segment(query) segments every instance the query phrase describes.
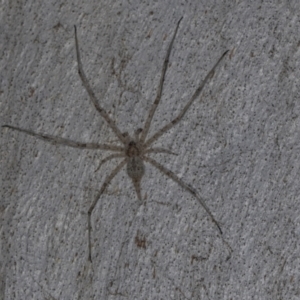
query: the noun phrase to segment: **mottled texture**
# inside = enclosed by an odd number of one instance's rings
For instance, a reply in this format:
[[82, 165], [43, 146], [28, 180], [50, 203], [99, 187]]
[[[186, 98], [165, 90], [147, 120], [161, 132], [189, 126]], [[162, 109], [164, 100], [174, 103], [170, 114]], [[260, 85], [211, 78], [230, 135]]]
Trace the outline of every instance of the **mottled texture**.
[[[223, 230], [223, 240], [195, 198], [150, 165], [146, 165], [142, 188], [146, 203], [141, 206], [125, 170], [119, 172], [102, 196], [93, 214], [94, 249], [99, 249], [94, 255], [92, 267], [87, 263], [87, 212], [106, 177], [118, 164], [110, 160], [96, 172], [105, 155], [102, 151], [82, 150], [53, 145], [1, 127], [0, 169], [1, 257], [0, 299], [276, 299], [298, 299], [300, 275], [299, 150], [299, 75], [300, 1], [174, 1], [162, 2], [136, 1], [67, 1], [63, 3], [55, 1], [6, 1], [2, 2], [0, 41], [0, 125], [10, 124], [86, 143], [114, 143], [116, 138], [91, 103], [78, 76], [74, 40], [74, 25], [77, 25], [84, 68], [96, 96], [120, 129], [127, 130], [133, 137], [135, 128], [142, 128], [155, 96], [167, 47], [177, 21], [183, 17], [170, 58], [161, 101], [154, 116], [149, 136], [171, 121], [181, 111], [211, 67], [226, 49], [231, 50], [211, 81], [188, 111], [183, 120], [152, 146], [173, 150], [179, 155], [151, 154], [161, 164], [192, 185], [204, 198]], [[229, 259], [229, 245], [233, 250]]]

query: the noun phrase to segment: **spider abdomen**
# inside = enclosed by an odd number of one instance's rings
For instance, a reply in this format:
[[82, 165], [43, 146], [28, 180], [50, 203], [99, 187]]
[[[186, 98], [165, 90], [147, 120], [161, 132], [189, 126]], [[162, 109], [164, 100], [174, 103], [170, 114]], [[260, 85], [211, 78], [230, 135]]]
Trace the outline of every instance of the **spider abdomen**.
[[145, 170], [144, 164], [142, 160], [139, 156], [133, 156], [129, 158], [127, 164], [127, 172], [128, 176], [134, 180], [140, 180], [144, 174]]

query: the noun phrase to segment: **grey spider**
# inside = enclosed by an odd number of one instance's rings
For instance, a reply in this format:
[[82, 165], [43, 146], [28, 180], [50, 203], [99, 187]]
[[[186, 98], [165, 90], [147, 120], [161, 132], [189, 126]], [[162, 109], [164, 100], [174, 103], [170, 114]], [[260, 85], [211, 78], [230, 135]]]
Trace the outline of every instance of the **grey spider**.
[[146, 154], [152, 153], [158, 153], [175, 154], [169, 150], [159, 147], [150, 146], [161, 137], [165, 133], [179, 123], [184, 116], [186, 112], [201, 92], [208, 80], [212, 77], [217, 66], [229, 51], [225, 51], [206, 76], [191, 98], [180, 113], [169, 123], [163, 127], [150, 137], [147, 138], [153, 116], [161, 99], [165, 76], [173, 43], [175, 39], [182, 17], [178, 22], [169, 45], [164, 61], [156, 97], [147, 117], [143, 129], [136, 130], [133, 138], [127, 133], [122, 133], [115, 123], [104, 109], [100, 105], [93, 91], [83, 70], [78, 43], [77, 30], [75, 25], [74, 28], [76, 52], [78, 67], [78, 72], [83, 85], [89, 96], [91, 101], [96, 109], [104, 119], [122, 144], [122, 146], [111, 144], [83, 143], [63, 138], [41, 133], [37, 133], [33, 131], [9, 125], [2, 125], [4, 127], [16, 130], [54, 144], [63, 145], [70, 147], [82, 149], [105, 150], [114, 152], [101, 161], [100, 165], [113, 159], [118, 158], [124, 158], [111, 172], [105, 179], [99, 192], [88, 210], [88, 259], [92, 262], [91, 251], [91, 216], [101, 196], [111, 181], [126, 164], [127, 166], [127, 174], [131, 179], [138, 199], [142, 200], [140, 184], [145, 171], [144, 162], [150, 163], [157, 169], [176, 183], [194, 196], [206, 211], [221, 233], [222, 231], [218, 223], [203, 200], [198, 194], [195, 189], [188, 185], [174, 173]]

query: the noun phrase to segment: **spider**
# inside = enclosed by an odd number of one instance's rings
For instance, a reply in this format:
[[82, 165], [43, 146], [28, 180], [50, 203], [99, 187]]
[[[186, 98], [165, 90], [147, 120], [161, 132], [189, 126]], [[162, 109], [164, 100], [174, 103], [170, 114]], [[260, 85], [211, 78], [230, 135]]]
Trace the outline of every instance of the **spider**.
[[116, 158], [123, 158], [105, 179], [100, 190], [91, 205], [88, 211], [88, 258], [90, 262], [92, 261], [91, 230], [92, 232], [91, 216], [101, 196], [114, 177], [120, 172], [122, 168], [126, 165], [127, 174], [131, 179], [138, 199], [142, 200], [140, 184], [145, 171], [144, 161], [150, 164], [157, 169], [195, 197], [205, 210], [217, 227], [220, 233], [222, 234], [221, 228], [213, 215], [203, 200], [196, 191], [196, 190], [187, 184], [173, 172], [162, 165], [152, 158], [147, 155], [151, 153], [156, 153], [175, 154], [167, 149], [159, 147], [154, 147], [151, 145], [164, 134], [180, 122], [191, 105], [197, 99], [208, 80], [213, 76], [216, 68], [229, 50], [225, 51], [206, 76], [191, 98], [180, 113], [169, 123], [163, 127], [150, 137], [148, 135], [152, 119], [161, 99], [165, 77], [169, 61], [171, 51], [182, 17], [178, 22], [167, 50], [162, 69], [156, 97], [152, 105], [145, 121], [143, 129], [137, 129], [132, 137], [127, 133], [122, 133], [114, 121], [104, 109], [100, 105], [91, 87], [83, 69], [80, 53], [76, 26], [74, 26], [75, 44], [78, 68], [78, 73], [84, 87], [92, 103], [114, 133], [122, 145], [89, 143], [84, 143], [42, 133], [37, 133], [33, 131], [9, 125], [2, 125], [4, 127], [24, 133], [53, 144], [66, 146], [81, 149], [103, 150], [114, 152], [101, 161], [100, 165]]

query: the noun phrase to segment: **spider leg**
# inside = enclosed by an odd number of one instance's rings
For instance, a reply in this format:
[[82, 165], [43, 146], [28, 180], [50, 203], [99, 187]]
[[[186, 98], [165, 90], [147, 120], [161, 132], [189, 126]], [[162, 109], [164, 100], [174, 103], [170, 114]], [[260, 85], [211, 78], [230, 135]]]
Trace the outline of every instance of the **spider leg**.
[[158, 147], [152, 147], [154, 148], [149, 148], [143, 152], [144, 154], [149, 153], [165, 153], [173, 155], [178, 155], [178, 154], [171, 151], [170, 150]]
[[91, 228], [92, 230], [91, 221], [91, 215], [101, 196], [104, 191], [111, 181], [123, 167], [127, 162], [127, 159], [124, 159], [121, 163], [116, 166], [113, 170], [106, 178], [99, 192], [94, 201], [90, 207], [88, 211], [88, 237], [89, 257], [89, 261], [92, 262], [91, 255]]
[[102, 160], [99, 165], [95, 171], [96, 172], [98, 171], [103, 164], [112, 159], [116, 158], [125, 157], [125, 154], [123, 153], [115, 153], [117, 154], [112, 154]]
[[179, 114], [179, 115], [168, 124], [166, 125], [157, 132], [150, 138], [146, 141], [145, 146], [146, 148], [150, 145], [166, 132], [178, 123], [183, 117], [191, 105], [199, 95], [207, 82], [213, 75], [217, 66], [228, 52], [230, 50], [226, 50], [228, 51], [224, 52], [217, 62], [206, 76], [204, 80], [203, 80], [201, 84], [195, 92], [192, 97]]
[[143, 159], [151, 164], [164, 174], [180, 185], [181, 187], [185, 189], [193, 195], [198, 201], [206, 211], [211, 218], [212, 220], [218, 228], [222, 235], [222, 231], [218, 223], [203, 200], [197, 193], [194, 189], [182, 181], [177, 175], [160, 164], [151, 158], [144, 156], [143, 155]]
[[103, 150], [118, 151], [124, 151], [123, 147], [107, 144], [85, 143], [77, 142], [72, 140], [54, 136], [46, 134], [37, 133], [33, 131], [13, 126], [8, 125], [4, 125], [1, 127], [8, 128], [9, 128], [32, 136], [55, 145], [63, 145], [74, 148], [85, 149]]
[[162, 93], [165, 76], [167, 68], [169, 62], [169, 58], [173, 44], [174, 41], [179, 27], [180, 21], [181, 23], [182, 17], [178, 22], [171, 41], [167, 51], [162, 70], [161, 76], [157, 93], [155, 100], [149, 112], [149, 114], [146, 120], [140, 139], [141, 143], [144, 143], [145, 140], [149, 130], [153, 116], [160, 101]]
[[79, 48], [78, 44], [77, 31], [76, 27], [74, 24], [75, 36], [75, 41], [77, 60], [78, 68], [78, 72], [81, 79], [82, 83], [88, 94], [92, 102], [96, 109], [105, 120], [110, 127], [114, 132], [119, 139], [124, 145], [126, 142], [121, 132], [114, 122], [109, 116], [107, 112], [98, 104], [98, 101], [90, 85], [84, 72], [81, 60]]

